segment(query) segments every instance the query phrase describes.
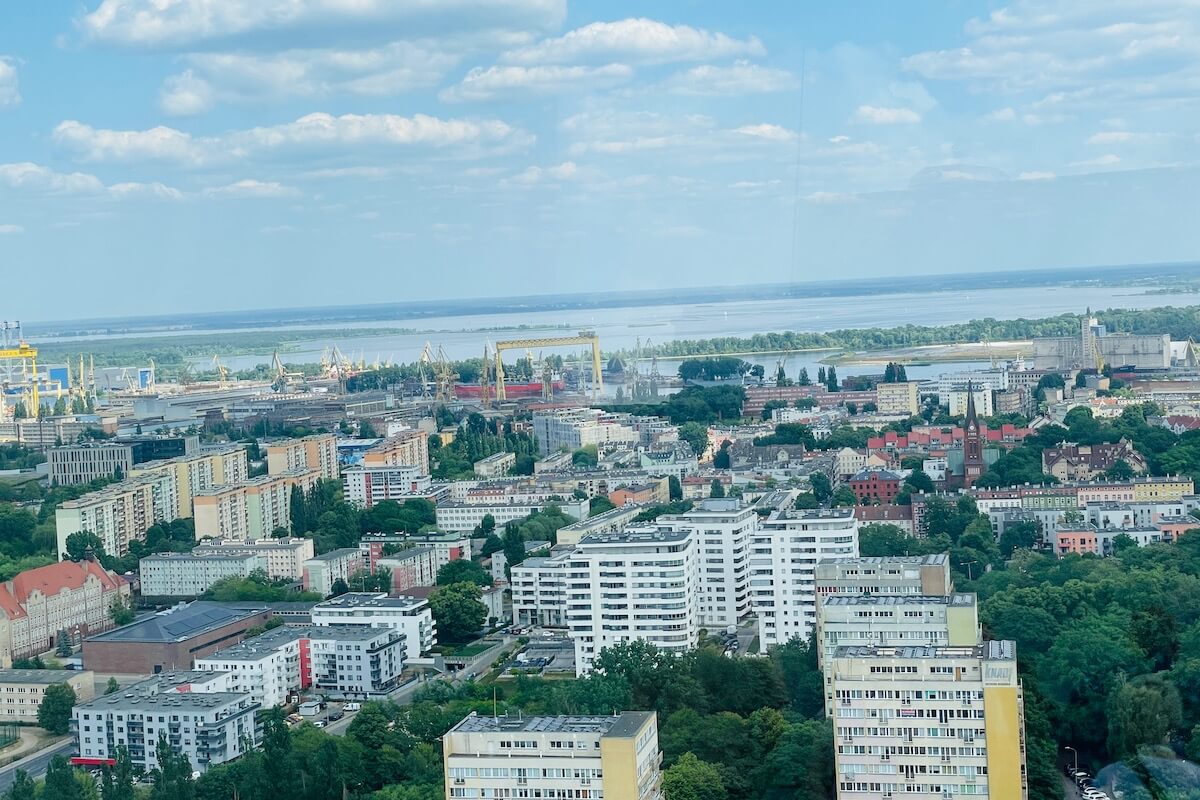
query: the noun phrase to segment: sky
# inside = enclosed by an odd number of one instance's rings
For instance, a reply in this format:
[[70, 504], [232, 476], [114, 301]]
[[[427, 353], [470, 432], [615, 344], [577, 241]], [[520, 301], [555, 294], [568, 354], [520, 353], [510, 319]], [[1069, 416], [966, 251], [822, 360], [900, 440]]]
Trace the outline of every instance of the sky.
[[1054, 0], [898, 2], [585, 2], [547, 0], [41, 0], [4, 5], [0, 22], [0, 317], [42, 319], [749, 283], [1194, 260], [1200, 255], [1197, 149], [1200, 144], [1200, 6], [1193, 0]]

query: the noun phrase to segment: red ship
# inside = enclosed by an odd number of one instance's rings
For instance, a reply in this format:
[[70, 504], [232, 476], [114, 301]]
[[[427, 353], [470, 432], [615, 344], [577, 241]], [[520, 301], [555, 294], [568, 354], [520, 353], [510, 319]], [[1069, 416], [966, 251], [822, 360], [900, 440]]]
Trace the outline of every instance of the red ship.
[[[511, 382], [505, 381], [505, 394], [510, 399], [541, 396], [543, 387], [541, 381], [529, 382]], [[455, 385], [455, 395], [462, 398], [476, 398], [481, 397], [483, 388], [480, 384], [466, 384], [460, 383]], [[552, 382], [553, 392], [558, 393], [565, 390], [565, 383], [559, 379]], [[494, 387], [491, 392], [494, 396]]]

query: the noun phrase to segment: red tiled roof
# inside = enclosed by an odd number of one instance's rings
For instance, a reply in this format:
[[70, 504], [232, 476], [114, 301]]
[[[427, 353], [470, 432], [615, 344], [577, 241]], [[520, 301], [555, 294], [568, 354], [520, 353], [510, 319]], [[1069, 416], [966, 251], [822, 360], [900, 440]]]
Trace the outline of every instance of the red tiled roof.
[[10, 619], [25, 616], [24, 605], [35, 591], [47, 596], [53, 596], [67, 589], [74, 590], [82, 587], [90, 575], [95, 575], [105, 590], [116, 589], [127, 582], [123, 578], [109, 572], [95, 562], [81, 562], [63, 561], [59, 563], [21, 572], [10, 581], [0, 585], [0, 606]]

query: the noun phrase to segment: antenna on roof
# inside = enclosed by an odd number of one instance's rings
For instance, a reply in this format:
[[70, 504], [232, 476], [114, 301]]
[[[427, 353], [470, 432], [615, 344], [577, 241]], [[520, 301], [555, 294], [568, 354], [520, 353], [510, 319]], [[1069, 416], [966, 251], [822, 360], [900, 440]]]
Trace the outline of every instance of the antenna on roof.
[[498, 717], [497, 692], [497, 688], [494, 684], [493, 689], [493, 715], [494, 719]]

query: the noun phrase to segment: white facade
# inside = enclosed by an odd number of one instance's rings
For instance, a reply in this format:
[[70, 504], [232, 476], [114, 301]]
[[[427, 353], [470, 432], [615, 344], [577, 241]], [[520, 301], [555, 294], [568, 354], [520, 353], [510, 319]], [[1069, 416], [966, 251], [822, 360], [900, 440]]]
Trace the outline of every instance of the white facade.
[[796, 511], [779, 508], [760, 521], [751, 541], [750, 568], [751, 603], [758, 617], [760, 638], [763, 649], [785, 643], [794, 637], [807, 638], [816, 624], [815, 572], [819, 560], [833, 558], [852, 558], [858, 555], [858, 523], [851, 509], [824, 509], [808, 511]]
[[286, 579], [297, 580], [303, 578], [303, 562], [314, 557], [314, 543], [312, 539], [296, 537], [264, 539], [248, 541], [230, 540], [209, 540], [193, 548], [192, 553], [196, 555], [254, 555], [264, 559], [267, 576], [273, 579]]
[[566, 618], [575, 649], [577, 675], [590, 673], [596, 654], [605, 647], [627, 641], [644, 640], [668, 652], [682, 653], [696, 646], [700, 627], [697, 546], [689, 532], [650, 529], [611, 534], [593, 534], [583, 538], [568, 559], [566, 581], [567, 607]]
[[195, 771], [204, 772], [211, 766], [235, 759], [261, 743], [261, 728], [254, 717], [259, 708], [248, 693], [230, 691], [227, 674], [195, 671], [164, 674], [74, 707], [71, 724], [77, 755], [86, 764], [115, 758], [118, 746], [128, 747], [134, 767], [149, 771], [157, 767], [156, 747], [160, 734], [167, 736], [173, 750], [187, 756]]
[[407, 660], [418, 659], [436, 644], [436, 627], [427, 600], [410, 597], [389, 597], [385, 594], [361, 593], [348, 593], [315, 605], [311, 610], [311, 621], [317, 625], [355, 625], [390, 628], [404, 635], [405, 644], [405, 656]]
[[573, 451], [585, 446], [636, 445], [641, 442], [641, 435], [632, 427], [616, 421], [623, 415], [615, 415], [592, 408], [573, 408], [569, 409], [554, 409], [535, 412], [533, 416], [533, 432], [538, 444], [539, 454], [546, 455], [562, 450]]
[[170, 522], [178, 517], [178, 486], [176, 472], [170, 471], [159, 474], [133, 477], [60, 504], [55, 513], [57, 546], [60, 559], [65, 551], [67, 538], [73, 533], [83, 531], [94, 533], [101, 541], [107, 554], [117, 556], [126, 555], [130, 541], [144, 541], [148, 528], [159, 522]]
[[883, 800], [894, 797], [930, 800], [964, 797], [1005, 799], [1026, 797], [1023, 705], [1013, 642], [990, 642], [974, 647], [839, 647], [830, 665], [833, 679], [836, 777], [838, 800]]
[[429, 490], [432, 482], [426, 471], [418, 465], [376, 466], [369, 467], [358, 465], [344, 469], [342, 475], [344, 495], [347, 501], [364, 508], [369, 508], [384, 500], [402, 501], [411, 497]]
[[535, 625], [549, 627], [566, 627], [566, 567], [572, 553], [566, 552], [543, 558], [528, 558], [510, 569], [513, 619], [519, 625]]
[[[951, 394], [956, 390], [964, 390], [969, 382], [977, 392], [1006, 391], [1009, 387], [1009, 373], [1005, 370], [984, 370], [972, 372], [944, 373], [933, 383], [939, 397], [939, 404], [946, 406], [951, 405]], [[978, 412], [983, 416], [982, 407], [977, 405]], [[965, 399], [963, 404], [965, 409]]]
[[750, 569], [749, 564], [750, 544], [758, 519], [754, 508], [735, 498], [701, 500], [689, 511], [681, 515], [659, 517], [655, 524], [661, 527], [690, 532], [698, 547], [700, 624], [710, 629], [734, 625], [750, 613]]
[[515, 466], [516, 454], [509, 452], [498, 452], [476, 461], [473, 466], [474, 475], [481, 478], [492, 478], [506, 475], [511, 468]]
[[141, 558], [139, 562], [139, 572], [142, 596], [151, 597], [199, 597], [217, 582], [227, 577], [247, 577], [255, 570], [266, 570], [266, 560], [255, 554], [222, 554], [200, 555], [180, 553], [162, 553]]
[[949, 394], [948, 408], [950, 416], [961, 416], [966, 414], [969, 396], [973, 397], [976, 413], [982, 417], [990, 417], [994, 414], [993, 401], [993, 391], [985, 389], [973, 389], [970, 393], [964, 388], [952, 390]]
[[534, 512], [541, 512], [554, 505], [576, 520], [585, 519], [588, 514], [589, 505], [587, 500], [564, 499], [543, 503], [505, 502], [495, 503], [464, 503], [452, 502], [438, 505], [436, 509], [436, 523], [439, 529], [454, 531], [471, 531], [481, 524], [484, 517], [491, 514], [498, 528], [504, 526], [507, 522], [523, 520]]
[[303, 584], [306, 591], [316, 592], [324, 597], [332, 593], [334, 584], [340, 580], [349, 585], [351, 576], [364, 569], [363, 555], [358, 548], [341, 548], [321, 554], [307, 560], [303, 564]]

